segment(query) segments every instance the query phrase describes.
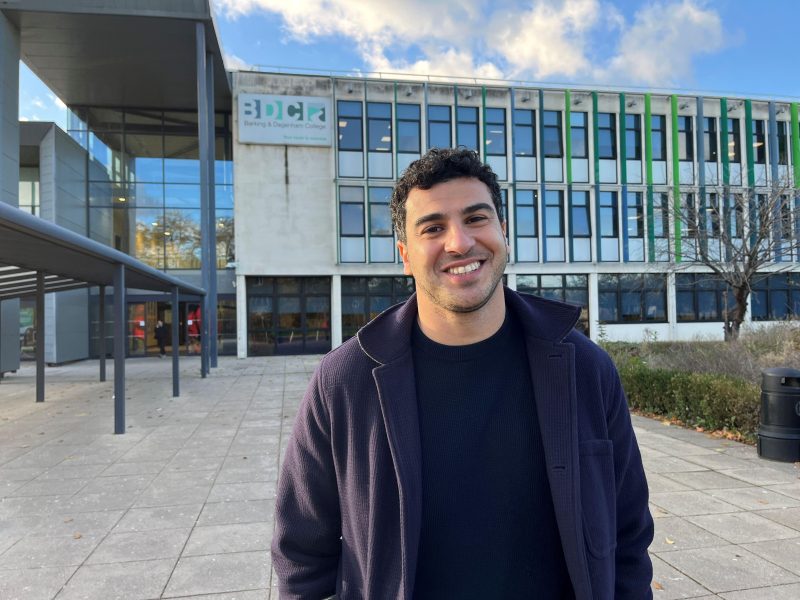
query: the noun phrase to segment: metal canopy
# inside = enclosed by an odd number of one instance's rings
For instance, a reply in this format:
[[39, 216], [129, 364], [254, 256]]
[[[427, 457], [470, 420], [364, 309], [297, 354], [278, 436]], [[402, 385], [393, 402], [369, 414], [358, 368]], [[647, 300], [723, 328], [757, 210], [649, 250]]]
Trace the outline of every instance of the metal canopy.
[[[0, 201], [0, 264], [17, 267], [16, 271], [8, 269], [0, 269], [0, 297], [7, 298], [31, 295], [30, 287], [20, 287], [20, 281], [30, 283], [24, 273], [41, 272], [50, 277], [45, 279], [45, 286], [55, 287], [56, 282], [71, 282], [77, 285], [112, 285], [116, 265], [121, 264], [126, 267], [126, 287], [170, 293], [176, 286], [181, 294], [205, 295], [205, 291], [146, 265], [126, 254], [20, 210]], [[35, 274], [32, 287], [35, 293]]]
[[203, 23], [207, 48], [213, 56], [214, 84], [214, 103], [219, 110], [231, 110], [231, 88], [225, 70], [221, 49], [208, 0], [171, 0], [167, 3], [148, 0], [69, 0], [14, 0], [0, 3], [4, 15], [20, 29], [21, 59], [69, 106], [101, 106], [125, 108], [178, 109], [197, 109], [197, 89], [195, 47], [195, 24]]
[[[127, 286], [171, 293], [173, 315], [178, 315], [178, 299], [180, 293], [205, 296], [205, 291], [154, 269], [117, 250], [113, 249], [4, 203], [0, 201], [0, 300], [32, 296], [36, 298], [37, 329], [36, 334], [36, 402], [44, 402], [44, 338], [45, 320], [44, 299], [45, 293], [97, 285], [100, 289], [100, 332], [105, 330], [104, 299], [106, 285], [114, 285], [114, 432], [120, 434], [125, 433], [125, 385], [126, 291]], [[178, 340], [177, 328], [173, 322], [172, 351], [173, 375], [173, 396], [179, 396]], [[100, 380], [105, 381], [105, 350], [100, 352]], [[202, 359], [208, 361], [207, 348]]]

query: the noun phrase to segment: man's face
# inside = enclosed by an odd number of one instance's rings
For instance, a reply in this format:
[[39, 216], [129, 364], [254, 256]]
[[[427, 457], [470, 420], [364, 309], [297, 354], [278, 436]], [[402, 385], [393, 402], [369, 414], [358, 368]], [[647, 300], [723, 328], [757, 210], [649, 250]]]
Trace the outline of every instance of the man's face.
[[475, 311], [483, 307], [497, 291], [506, 265], [508, 250], [505, 235], [505, 223], [500, 221], [487, 186], [476, 178], [460, 178], [435, 185], [430, 190], [412, 189], [406, 201], [406, 242], [398, 242], [399, 252], [403, 261], [405, 274], [414, 276], [417, 288], [420, 308], [429, 303], [447, 311], [462, 313]]

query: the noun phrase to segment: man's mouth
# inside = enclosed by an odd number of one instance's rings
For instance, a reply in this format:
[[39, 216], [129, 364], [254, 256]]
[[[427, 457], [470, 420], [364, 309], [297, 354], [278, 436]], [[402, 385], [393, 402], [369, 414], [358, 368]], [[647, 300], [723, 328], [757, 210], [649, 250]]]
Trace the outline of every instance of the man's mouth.
[[477, 270], [481, 264], [479, 261], [475, 261], [475, 262], [464, 265], [451, 268], [447, 270], [448, 273], [457, 275], [464, 274]]

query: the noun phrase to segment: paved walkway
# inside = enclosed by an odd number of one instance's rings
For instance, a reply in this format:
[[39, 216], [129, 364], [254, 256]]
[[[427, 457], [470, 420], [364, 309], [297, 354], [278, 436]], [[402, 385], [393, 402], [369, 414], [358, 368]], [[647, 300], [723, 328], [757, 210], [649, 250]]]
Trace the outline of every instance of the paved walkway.
[[[35, 405], [33, 365], [25, 364], [20, 372], [0, 381], [0, 599], [5, 600], [142, 599], [170, 598], [264, 600], [274, 588], [268, 554], [279, 453], [290, 430], [297, 403], [319, 357], [245, 359], [223, 358], [211, 377], [200, 380], [198, 358], [182, 358], [182, 397], [171, 399], [170, 360], [140, 359], [127, 362], [127, 434], [113, 436], [112, 381], [97, 383], [97, 362], [91, 361], [47, 369], [47, 403]], [[784, 600], [800, 598], [800, 480], [795, 466], [759, 460], [753, 448], [638, 417], [634, 421], [646, 463], [656, 528], [653, 546], [655, 599], [722, 598], [729, 600]]]

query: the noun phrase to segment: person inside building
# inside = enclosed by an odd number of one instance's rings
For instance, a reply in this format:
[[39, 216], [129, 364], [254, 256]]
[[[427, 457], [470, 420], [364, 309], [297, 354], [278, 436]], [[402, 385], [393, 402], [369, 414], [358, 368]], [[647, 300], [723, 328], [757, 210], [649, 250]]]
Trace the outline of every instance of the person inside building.
[[517, 293], [501, 285], [509, 253], [500, 190], [494, 172], [468, 149], [434, 149], [410, 165], [396, 185], [390, 205], [405, 273], [414, 277], [417, 291], [409, 300], [382, 313], [349, 340], [321, 360], [301, 403], [278, 482], [272, 558], [282, 598], [458, 599], [517, 598], [599, 600], [651, 598], [652, 565], [646, 551], [653, 537], [653, 523], [648, 507], [648, 489], [625, 398], [616, 369], [604, 351], [574, 329], [581, 307]]
[[154, 331], [154, 335], [159, 346], [159, 350], [160, 358], [164, 358], [166, 354], [166, 343], [168, 335], [165, 325], [161, 319], [158, 319]]

